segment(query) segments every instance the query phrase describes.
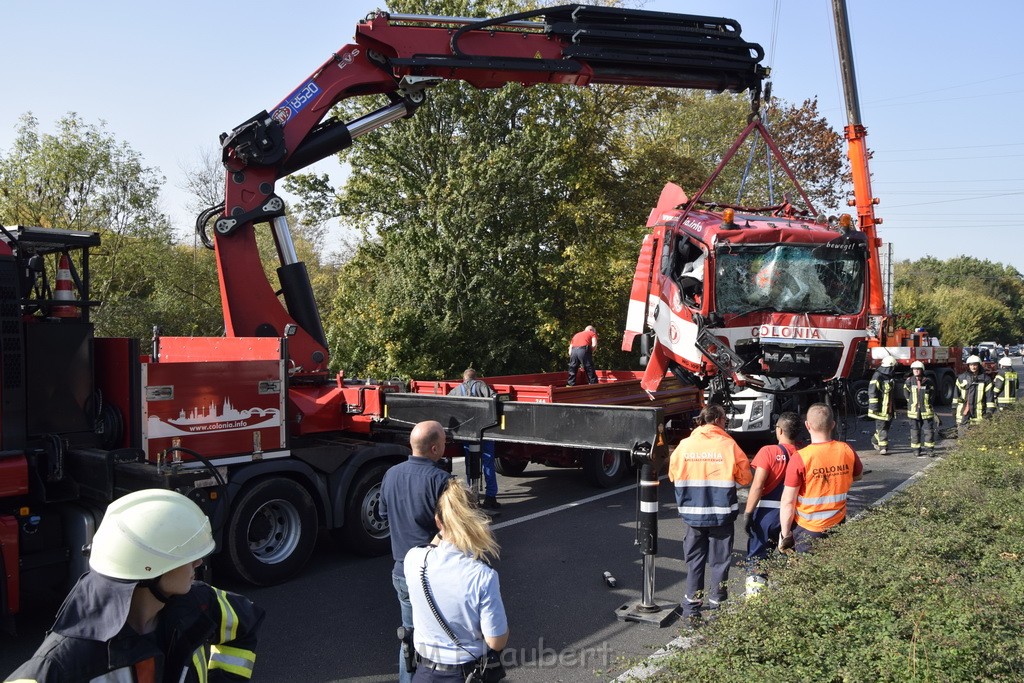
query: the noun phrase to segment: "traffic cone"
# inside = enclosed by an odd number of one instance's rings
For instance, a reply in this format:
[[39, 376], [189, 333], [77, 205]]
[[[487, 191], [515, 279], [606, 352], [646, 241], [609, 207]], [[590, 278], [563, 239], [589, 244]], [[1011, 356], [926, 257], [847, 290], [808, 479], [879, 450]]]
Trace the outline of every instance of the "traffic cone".
[[[54, 295], [55, 302], [72, 302], [76, 301], [68, 256], [66, 254], [61, 256], [58, 267]], [[51, 317], [70, 318], [80, 317], [78, 307], [74, 305], [55, 303], [51, 312]]]

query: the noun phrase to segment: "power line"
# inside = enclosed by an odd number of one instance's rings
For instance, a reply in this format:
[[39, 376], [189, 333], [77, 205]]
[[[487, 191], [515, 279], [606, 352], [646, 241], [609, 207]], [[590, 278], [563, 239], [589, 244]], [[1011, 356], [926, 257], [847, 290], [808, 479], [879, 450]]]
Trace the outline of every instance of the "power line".
[[926, 158], [910, 159], [872, 159], [872, 163], [911, 163], [923, 161], [940, 161], [953, 160], [958, 161], [984, 159], [1011, 158], [1017, 158], [1024, 157], [1024, 154], [1011, 154], [1009, 155], [988, 155], [972, 157], [968, 156], [958, 157]]
[[1003, 75], [977, 81], [973, 81], [957, 85], [946, 86], [946, 87], [910, 93], [872, 100], [872, 103], [879, 102], [885, 102], [910, 97], [916, 97], [921, 95], [925, 95], [937, 92], [960, 89], [967, 86], [978, 85], [1008, 78], [1012, 78], [1024, 75], [1024, 71]]
[[886, 208], [898, 208], [929, 205], [968, 201], [1018, 195], [1024, 194], [1024, 191], [984, 195], [975, 197], [955, 199], [941, 200], [931, 202], [927, 202], [898, 205], [890, 205]]
[[947, 179], [925, 180], [908, 180], [904, 181], [898, 180], [878, 180], [872, 179], [872, 185], [885, 184], [920, 184], [953, 183], [984, 182], [986, 183], [997, 182], [1024, 182], [1024, 178], [1008, 178], [986, 179], [977, 179], [976, 178], [961, 180]]
[[889, 149], [881, 148], [872, 150], [886, 153], [903, 152], [933, 151], [944, 150], [969, 149], [974, 149], [998, 147], [1024, 146], [1024, 143], [995, 143], [997, 144], [976, 145], [949, 147], [935, 147], [919, 148], [897, 149]]

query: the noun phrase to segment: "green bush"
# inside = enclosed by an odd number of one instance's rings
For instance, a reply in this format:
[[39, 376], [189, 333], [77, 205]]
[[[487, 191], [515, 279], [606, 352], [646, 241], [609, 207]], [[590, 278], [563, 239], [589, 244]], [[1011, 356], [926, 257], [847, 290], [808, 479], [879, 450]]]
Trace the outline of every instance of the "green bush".
[[708, 681], [713, 683], [771, 681], [1024, 681], [1024, 443], [1023, 410], [1009, 410], [975, 430], [921, 480], [821, 543], [813, 554], [777, 560], [769, 567], [771, 589], [744, 603], [741, 599], [701, 632], [697, 645], [670, 658], [656, 680]]

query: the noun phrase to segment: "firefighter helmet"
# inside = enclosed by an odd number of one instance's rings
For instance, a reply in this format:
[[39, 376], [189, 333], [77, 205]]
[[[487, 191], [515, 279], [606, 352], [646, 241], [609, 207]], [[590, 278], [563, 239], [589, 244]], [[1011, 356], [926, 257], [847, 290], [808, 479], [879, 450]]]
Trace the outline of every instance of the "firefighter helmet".
[[915, 360], [911, 365], [911, 369], [919, 369], [924, 370], [925, 366], [923, 362], [918, 360]]
[[881, 362], [881, 368], [893, 368], [896, 364], [896, 359], [891, 355], [883, 358]]
[[209, 520], [200, 508], [192, 500], [177, 492], [160, 489], [148, 489], [131, 493], [111, 503], [93, 539], [89, 562], [92, 570], [108, 577], [127, 580], [141, 580], [158, 577], [167, 572], [202, 558], [211, 553], [215, 546]]
[[981, 358], [977, 355], [972, 355], [967, 358], [966, 363], [969, 364], [981, 364]]
[[1012, 359], [1005, 356], [998, 361], [999, 366], [1006, 367], [1012, 367]]

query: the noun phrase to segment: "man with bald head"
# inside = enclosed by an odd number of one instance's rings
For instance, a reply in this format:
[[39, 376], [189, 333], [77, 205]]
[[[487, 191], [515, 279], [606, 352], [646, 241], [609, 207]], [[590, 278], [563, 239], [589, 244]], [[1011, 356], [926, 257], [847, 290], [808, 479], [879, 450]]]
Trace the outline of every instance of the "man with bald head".
[[833, 440], [832, 434], [835, 424], [832, 410], [825, 403], [815, 403], [808, 409], [805, 424], [811, 438], [811, 444], [792, 455], [786, 469], [785, 486], [781, 500], [779, 550], [794, 549], [798, 552], [808, 552], [814, 539], [820, 538], [845, 520], [847, 496], [853, 482], [861, 478], [863, 470], [861, 461], [853, 449], [845, 442]]
[[[392, 467], [386, 472], [382, 482], [379, 510], [381, 517], [389, 523], [392, 552], [395, 562], [392, 579], [399, 600], [403, 625], [410, 633], [413, 625], [412, 610], [403, 564], [406, 553], [413, 547], [428, 544], [439, 531], [434, 521], [439, 498], [451, 476], [436, 464], [444, 456], [446, 437], [442, 425], [435, 421], [424, 421], [415, 425], [410, 435], [411, 455], [406, 461]], [[413, 679], [400, 652], [399, 659], [399, 680], [404, 683]]]

